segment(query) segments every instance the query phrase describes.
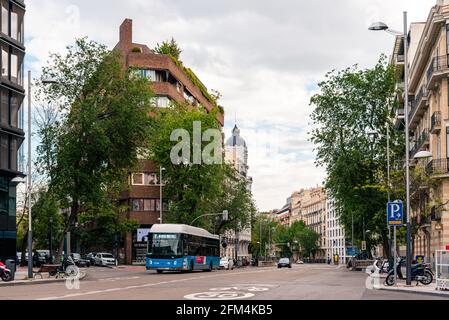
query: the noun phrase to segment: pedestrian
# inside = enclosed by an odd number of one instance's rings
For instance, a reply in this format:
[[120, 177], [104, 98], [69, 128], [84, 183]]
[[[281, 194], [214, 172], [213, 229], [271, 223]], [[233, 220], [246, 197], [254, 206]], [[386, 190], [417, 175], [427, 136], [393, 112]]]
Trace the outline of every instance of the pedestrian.
[[329, 266], [331, 263], [331, 259], [329, 255], [328, 258], [328, 262], [327, 260]]

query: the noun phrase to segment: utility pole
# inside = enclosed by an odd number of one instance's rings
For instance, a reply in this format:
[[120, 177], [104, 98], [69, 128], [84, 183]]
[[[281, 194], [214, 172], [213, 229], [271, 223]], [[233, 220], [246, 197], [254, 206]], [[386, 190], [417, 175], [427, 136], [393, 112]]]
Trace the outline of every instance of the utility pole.
[[160, 212], [159, 223], [162, 224], [163, 222], [162, 217], [163, 211], [163, 207], [162, 190], [163, 185], [162, 172], [166, 169], [161, 166], [160, 167], [160, 174], [159, 178], [160, 192], [160, 199], [159, 208]]
[[32, 217], [31, 206], [32, 208], [31, 197], [32, 186], [31, 169], [32, 164], [31, 157], [31, 103], [32, 99], [31, 94], [32, 94], [31, 89], [31, 72], [29, 69], [28, 74], [28, 133], [27, 137], [28, 141], [28, 278], [33, 280], [33, 258], [32, 245], [33, 241], [32, 236]]

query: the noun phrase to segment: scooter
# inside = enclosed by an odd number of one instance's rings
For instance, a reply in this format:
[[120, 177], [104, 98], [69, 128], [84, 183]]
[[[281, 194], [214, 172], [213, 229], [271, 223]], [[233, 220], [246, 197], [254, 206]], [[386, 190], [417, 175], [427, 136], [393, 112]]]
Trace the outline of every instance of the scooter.
[[[419, 264], [412, 265], [412, 281], [416, 281], [416, 286], [420, 283], [424, 285], [430, 285], [433, 281], [434, 276], [429, 264], [421, 263]], [[389, 273], [384, 283], [388, 286], [392, 286], [395, 284], [394, 273], [393, 269], [388, 272]], [[396, 272], [400, 280], [404, 280], [401, 269], [401, 265], [404, 259], [399, 259], [396, 265]]]
[[367, 272], [369, 273], [369, 271], [374, 274], [375, 273], [380, 274], [384, 273], [388, 273], [388, 261], [380, 258], [376, 258], [372, 266], [371, 266], [367, 268]]
[[7, 269], [5, 265], [1, 262], [0, 263], [0, 277], [2, 281], [7, 282], [12, 281], [12, 275], [11, 270]]

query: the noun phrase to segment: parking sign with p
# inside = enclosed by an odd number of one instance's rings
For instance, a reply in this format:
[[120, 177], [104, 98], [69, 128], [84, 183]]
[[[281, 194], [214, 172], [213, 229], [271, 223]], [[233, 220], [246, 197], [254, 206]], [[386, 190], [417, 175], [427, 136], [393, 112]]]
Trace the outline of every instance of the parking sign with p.
[[399, 226], [403, 224], [403, 203], [401, 202], [389, 202], [387, 205], [387, 215], [388, 225], [391, 226]]

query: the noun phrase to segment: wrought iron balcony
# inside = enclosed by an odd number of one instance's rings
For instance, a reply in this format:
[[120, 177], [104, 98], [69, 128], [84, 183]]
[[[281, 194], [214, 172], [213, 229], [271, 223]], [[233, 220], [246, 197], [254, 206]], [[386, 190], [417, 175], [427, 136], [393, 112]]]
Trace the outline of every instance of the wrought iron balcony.
[[431, 130], [430, 130], [432, 134], [440, 131], [441, 129], [441, 112], [439, 111], [435, 112], [434, 112], [431, 118]]
[[416, 153], [420, 151], [422, 147], [426, 145], [430, 142], [429, 139], [429, 131], [426, 129], [424, 129], [418, 137], [410, 151], [410, 157], [413, 158]]
[[428, 165], [426, 167], [426, 172], [430, 175], [440, 175], [449, 174], [449, 159], [435, 159], [431, 161], [430, 161]]
[[423, 84], [415, 98], [411, 101], [411, 109], [409, 115], [410, 122], [411, 126], [411, 128], [414, 128], [414, 125], [419, 123], [419, 119], [418, 115], [420, 115], [424, 114], [424, 107], [427, 101], [428, 96], [428, 92], [427, 88], [425, 84]]
[[431, 62], [428, 68], [427, 73], [427, 79], [428, 83], [427, 84], [428, 88], [431, 88], [438, 77], [442, 77], [443, 76], [447, 73], [449, 72], [448, 59], [448, 57], [449, 56], [446, 55], [442, 56], [434, 57]]

